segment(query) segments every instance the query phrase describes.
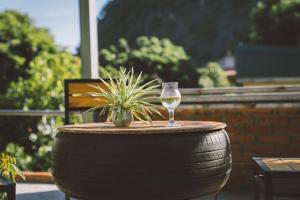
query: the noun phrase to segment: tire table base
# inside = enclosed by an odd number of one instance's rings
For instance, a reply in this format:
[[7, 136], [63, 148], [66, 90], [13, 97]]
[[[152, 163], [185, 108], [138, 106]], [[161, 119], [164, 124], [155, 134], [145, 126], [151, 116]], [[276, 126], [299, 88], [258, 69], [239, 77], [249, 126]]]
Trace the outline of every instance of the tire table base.
[[55, 138], [52, 155], [52, 171], [55, 182], [62, 191], [71, 196], [82, 199], [103, 199], [108, 200], [113, 199], [148, 200], [180, 200], [206, 196], [214, 194], [223, 188], [227, 181], [231, 170], [231, 152], [230, 143], [226, 131], [224, 130], [225, 124], [217, 122], [179, 122], [182, 127], [174, 128], [163, 127], [165, 122], [154, 122], [153, 128], [135, 121], [132, 125], [139, 128], [115, 129], [108, 123], [74, 125], [62, 126]]

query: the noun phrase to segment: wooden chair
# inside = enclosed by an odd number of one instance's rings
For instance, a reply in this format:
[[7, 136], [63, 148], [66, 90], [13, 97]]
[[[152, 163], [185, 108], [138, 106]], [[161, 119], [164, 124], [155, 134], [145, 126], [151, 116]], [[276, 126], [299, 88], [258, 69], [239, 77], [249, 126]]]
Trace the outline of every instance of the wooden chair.
[[0, 192], [6, 192], [7, 196], [7, 200], [15, 200], [16, 198], [16, 184], [14, 182], [10, 181], [4, 177], [0, 175]]
[[[105, 88], [105, 85], [98, 79], [66, 79], [64, 83], [65, 101], [65, 119], [64, 121], [65, 125], [71, 124], [70, 123], [70, 113], [72, 112], [85, 111], [97, 105], [105, 104], [104, 103], [104, 101], [94, 96], [89, 95], [88, 93], [91, 92], [97, 92], [97, 90], [89, 85], [98, 86], [100, 86]], [[102, 117], [101, 121], [105, 120]]]

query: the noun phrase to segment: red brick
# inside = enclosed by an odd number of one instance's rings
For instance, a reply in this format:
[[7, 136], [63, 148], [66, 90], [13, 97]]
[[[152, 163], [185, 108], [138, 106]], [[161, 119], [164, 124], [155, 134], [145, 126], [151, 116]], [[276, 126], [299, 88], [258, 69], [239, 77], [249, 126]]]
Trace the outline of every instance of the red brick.
[[[272, 134], [279, 135], [283, 135], [296, 136], [300, 134], [300, 128], [298, 124], [297, 125], [293, 125], [287, 126], [285, 127], [276, 125], [275, 121], [273, 124], [273, 130]], [[279, 121], [278, 123], [280, 123]]]
[[176, 109], [175, 114], [175, 119], [179, 119], [186, 120], [184, 119], [193, 120], [197, 120], [195, 113], [195, 110], [193, 109]]
[[248, 143], [253, 143], [255, 140], [255, 136], [253, 135], [246, 135], [244, 134], [245, 135], [230, 134], [229, 132], [229, 136], [231, 143], [243, 143], [241, 144]]
[[271, 157], [276, 155], [275, 150], [273, 145], [264, 145], [256, 144], [254, 145], [245, 145], [244, 148], [245, 159], [249, 162], [252, 157], [266, 157], [270, 156]]
[[[264, 126], [265, 125], [272, 125], [276, 124], [276, 127], [280, 127], [287, 128], [291, 126], [293, 126], [300, 127], [300, 124], [298, 122], [300, 121], [300, 117], [295, 117], [292, 115], [293, 116], [285, 117], [269, 116], [270, 117], [266, 118], [259, 117], [260, 121], [256, 124]], [[281, 123], [278, 123], [279, 122]]]
[[252, 169], [250, 165], [248, 164], [233, 164], [232, 168], [232, 172], [228, 181], [226, 188], [233, 189], [252, 189]]
[[277, 157], [299, 157], [300, 155], [300, 150], [299, 145], [287, 145], [289, 146], [283, 145], [276, 145], [275, 148], [275, 152]]
[[261, 135], [263, 136], [258, 136], [258, 141], [259, 143], [268, 144], [289, 144], [289, 138], [290, 140], [289, 136], [277, 135]]
[[294, 136], [292, 139], [292, 144], [295, 144], [300, 146], [300, 134], [299, 132], [299, 136]]
[[232, 148], [231, 146], [232, 152], [232, 156], [233, 162], [245, 161], [245, 154], [244, 154], [242, 145], [236, 144], [232, 144]]
[[251, 165], [247, 163], [234, 163], [232, 166], [232, 174], [238, 175], [242, 175], [251, 173], [252, 171]]

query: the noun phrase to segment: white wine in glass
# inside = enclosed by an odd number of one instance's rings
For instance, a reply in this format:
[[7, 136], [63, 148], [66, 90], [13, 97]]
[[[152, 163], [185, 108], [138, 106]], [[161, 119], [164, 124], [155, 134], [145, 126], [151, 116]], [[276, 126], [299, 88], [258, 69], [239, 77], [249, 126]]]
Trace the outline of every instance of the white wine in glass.
[[174, 112], [180, 103], [181, 99], [181, 95], [178, 89], [178, 83], [176, 82], [170, 82], [166, 83], [162, 83], [162, 91], [161, 96], [160, 98], [163, 106], [168, 110], [169, 114], [169, 118], [168, 125], [166, 126], [170, 127], [179, 126], [175, 123], [174, 116]]
[[163, 105], [163, 106], [169, 110], [174, 110], [178, 107], [179, 103], [180, 105], [181, 97], [161, 97], [161, 101]]

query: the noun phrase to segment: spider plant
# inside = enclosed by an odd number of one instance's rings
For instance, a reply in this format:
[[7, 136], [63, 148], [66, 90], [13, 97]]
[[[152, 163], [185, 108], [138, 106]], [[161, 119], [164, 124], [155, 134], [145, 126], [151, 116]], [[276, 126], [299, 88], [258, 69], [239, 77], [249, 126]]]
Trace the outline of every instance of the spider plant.
[[101, 78], [99, 78], [106, 88], [90, 85], [90, 86], [98, 90], [97, 92], [91, 93], [93, 96], [97, 96], [107, 102], [103, 105], [96, 106], [88, 110], [102, 109], [100, 115], [105, 114], [108, 110], [108, 119], [111, 119], [115, 126], [128, 126], [133, 121], [133, 117], [138, 120], [147, 122], [152, 123], [151, 116], [154, 112], [155, 113], [162, 116], [159, 110], [159, 106], [149, 103], [149, 99], [154, 98], [148, 95], [155, 89], [159, 87], [160, 85], [155, 84], [156, 80], [154, 80], [144, 83], [142, 77], [142, 72], [136, 77], [133, 69], [127, 71], [126, 69], [121, 67], [116, 78], [113, 79], [110, 73], [106, 71], [107, 76], [110, 81], [106, 81]]

